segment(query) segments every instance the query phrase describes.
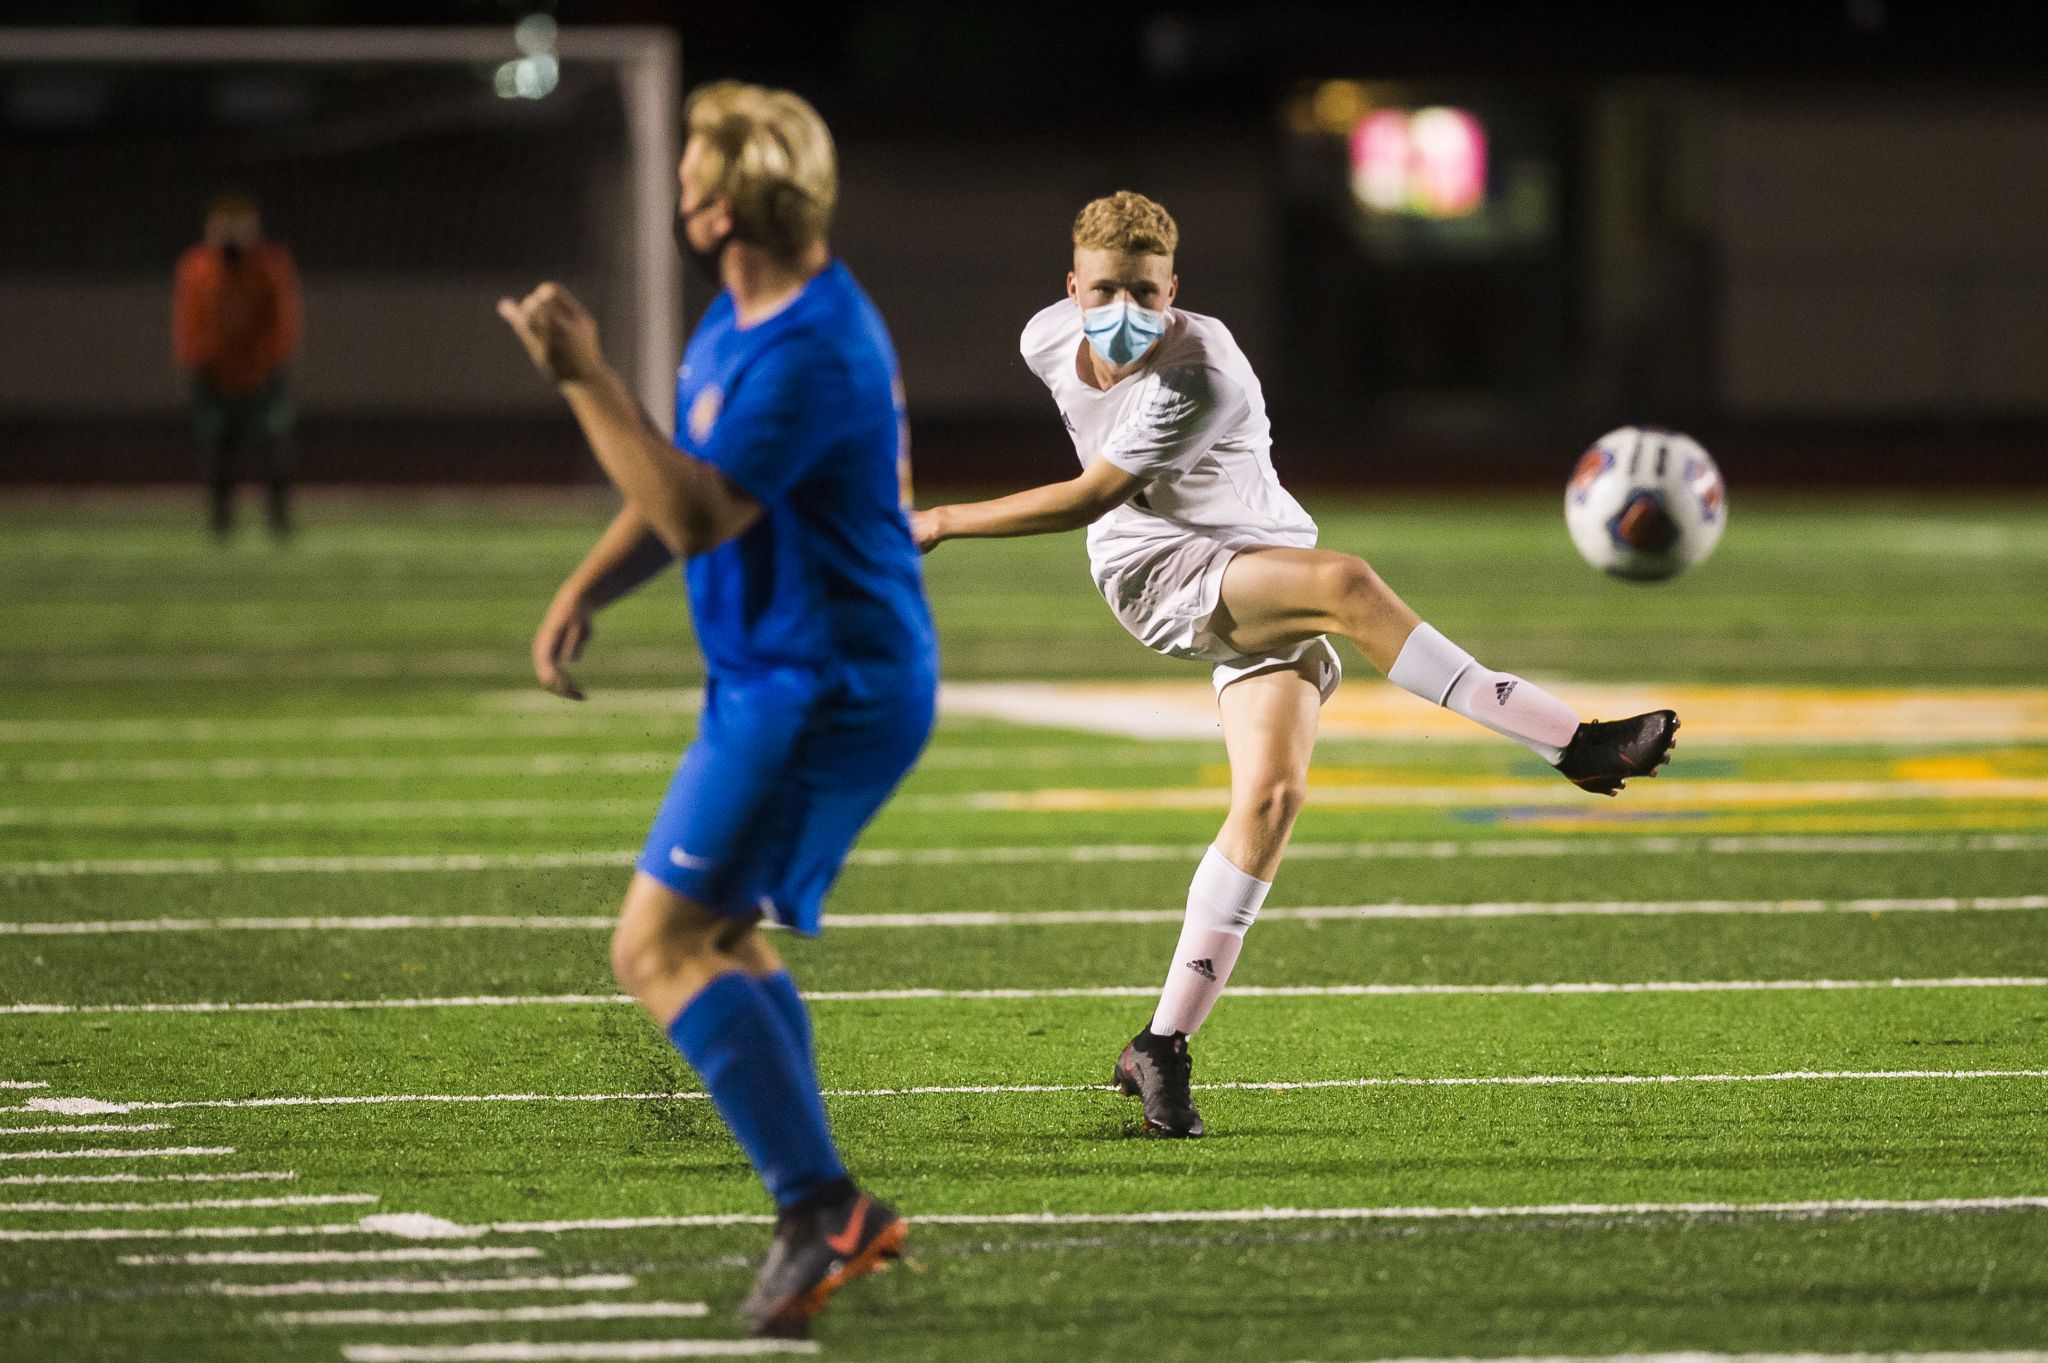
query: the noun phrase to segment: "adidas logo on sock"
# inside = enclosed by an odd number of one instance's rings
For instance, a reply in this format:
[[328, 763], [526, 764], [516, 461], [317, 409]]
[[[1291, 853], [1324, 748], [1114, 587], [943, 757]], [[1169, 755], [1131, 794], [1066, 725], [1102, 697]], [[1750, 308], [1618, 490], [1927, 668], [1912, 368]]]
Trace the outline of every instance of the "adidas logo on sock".
[[1517, 679], [1511, 679], [1495, 683], [1494, 688], [1498, 704], [1504, 706], [1512, 694], [1518, 683]]
[[1205, 958], [1185, 962], [1187, 968], [1213, 982], [1216, 978], [1212, 960]]

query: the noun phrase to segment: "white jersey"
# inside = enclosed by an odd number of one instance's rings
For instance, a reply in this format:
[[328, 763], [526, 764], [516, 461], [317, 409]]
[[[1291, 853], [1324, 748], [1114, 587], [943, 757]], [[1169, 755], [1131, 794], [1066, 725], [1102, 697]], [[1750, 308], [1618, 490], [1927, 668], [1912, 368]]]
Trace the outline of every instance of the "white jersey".
[[1140, 494], [1095, 522], [1088, 531], [1088, 552], [1099, 584], [1116, 563], [1166, 537], [1220, 536], [1307, 547], [1316, 543], [1316, 523], [1278, 481], [1270, 457], [1271, 434], [1259, 379], [1222, 321], [1176, 308], [1168, 312], [1168, 328], [1143, 367], [1103, 392], [1082, 379], [1081, 309], [1065, 299], [1034, 315], [1021, 334], [1020, 349], [1025, 361], [1053, 395], [1084, 467], [1098, 456], [1149, 482]]

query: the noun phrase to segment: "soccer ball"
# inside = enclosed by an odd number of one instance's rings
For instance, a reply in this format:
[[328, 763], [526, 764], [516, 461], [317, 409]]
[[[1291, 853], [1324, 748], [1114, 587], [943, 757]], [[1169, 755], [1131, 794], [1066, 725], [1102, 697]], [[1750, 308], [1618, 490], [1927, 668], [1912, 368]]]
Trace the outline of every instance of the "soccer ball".
[[1582, 455], [1567, 487], [1564, 516], [1574, 545], [1588, 563], [1614, 577], [1640, 581], [1666, 580], [1707, 558], [1725, 529], [1727, 511], [1725, 485], [1714, 460], [1697, 441], [1683, 434], [1658, 428], [1627, 426], [1605, 434]]

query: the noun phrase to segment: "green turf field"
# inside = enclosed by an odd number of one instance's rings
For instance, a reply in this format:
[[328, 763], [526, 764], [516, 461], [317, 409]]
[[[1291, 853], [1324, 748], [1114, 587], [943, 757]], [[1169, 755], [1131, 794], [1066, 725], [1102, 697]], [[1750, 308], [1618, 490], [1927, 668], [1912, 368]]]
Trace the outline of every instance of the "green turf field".
[[[857, 1284], [819, 1325], [818, 1356], [834, 1360], [1345, 1360], [1640, 1353], [2040, 1350], [2048, 1327], [2048, 502], [1766, 500], [1745, 498], [1716, 560], [1661, 589], [1607, 583], [1576, 562], [1551, 501], [1316, 505], [1328, 545], [1362, 552], [1431, 619], [1485, 660], [1591, 696], [1684, 695], [1688, 723], [1671, 773], [1612, 802], [1578, 796], [1515, 746], [1466, 735], [1381, 683], [1351, 654], [1296, 845], [1223, 1004], [1194, 1045], [1208, 1139], [1177, 1145], [1133, 1136], [1135, 1106], [1100, 1086], [1164, 974], [1188, 874], [1220, 816], [1221, 744], [1202, 736], [1203, 671], [1142, 652], [1091, 593], [1077, 538], [945, 546], [929, 564], [953, 692], [938, 741], [842, 879], [825, 939], [785, 945], [813, 1004], [831, 1113], [855, 1172], [912, 1216], [915, 1265]], [[555, 583], [603, 523], [597, 500], [315, 500], [297, 545], [204, 543], [195, 505], [15, 499], [0, 518], [0, 1359], [687, 1358], [727, 1345], [769, 1208], [688, 1071], [607, 977], [605, 927], [690, 718], [697, 669], [677, 589], [664, 581], [599, 622], [578, 707], [530, 687], [525, 641]], [[1196, 717], [1168, 739], [1116, 732], [1130, 712]]]

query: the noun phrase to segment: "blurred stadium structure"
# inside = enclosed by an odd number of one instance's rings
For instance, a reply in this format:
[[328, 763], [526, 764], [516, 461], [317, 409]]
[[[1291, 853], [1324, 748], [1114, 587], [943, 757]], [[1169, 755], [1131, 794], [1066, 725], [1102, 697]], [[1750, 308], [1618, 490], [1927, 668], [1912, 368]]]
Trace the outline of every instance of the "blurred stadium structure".
[[[842, 98], [844, 190], [836, 240], [888, 315], [904, 360], [926, 483], [990, 481], [1059, 459], [1061, 445], [1013, 348], [1018, 326], [1060, 288], [1068, 218], [1084, 198], [1125, 183], [1162, 199], [1183, 223], [1183, 304], [1227, 320], [1266, 376], [1289, 476], [1326, 482], [1555, 481], [1580, 443], [1625, 420], [1686, 425], [1717, 449], [1735, 481], [2041, 479], [2048, 393], [2048, 88], [2021, 73], [1860, 75], [1851, 61], [1824, 81], [1764, 79], [1731, 65], [1705, 75], [1540, 74], [1443, 55], [1447, 73], [1364, 80], [1360, 19], [1328, 46], [1336, 69], [1311, 78], [1267, 65], [1234, 89], [1222, 118], [1138, 116], [1108, 132], [1077, 127], [1079, 96], [1041, 90], [1053, 112], [1015, 102], [1023, 76], [973, 99], [975, 73], [899, 71], [869, 54], [871, 83], [922, 85], [929, 101]], [[387, 39], [277, 29], [74, 38], [62, 63], [25, 30], [0, 30], [0, 292], [13, 323], [0, 332], [0, 481], [165, 481], [190, 467], [166, 345], [169, 267], [215, 189], [246, 188], [296, 254], [308, 288], [302, 440], [309, 481], [551, 481], [583, 476], [584, 457], [489, 311], [496, 294], [557, 274], [589, 292], [660, 417], [669, 245], [651, 241], [656, 86], [620, 81], [620, 52], [672, 52], [668, 30], [565, 29], [544, 83], [508, 23], [487, 30], [409, 29]], [[1138, 31], [1138, 61], [1154, 87], [1231, 78], [1230, 30], [1204, 13], [1155, 16]], [[382, 41], [443, 61], [307, 62]], [[1847, 7], [1840, 43], [1887, 16], [1882, 4]], [[731, 72], [696, 63], [686, 22], [683, 55], [693, 80]], [[1286, 5], [1269, 22], [1299, 28], [1306, 7]], [[1019, 67], [1045, 53], [1017, 34]]]

